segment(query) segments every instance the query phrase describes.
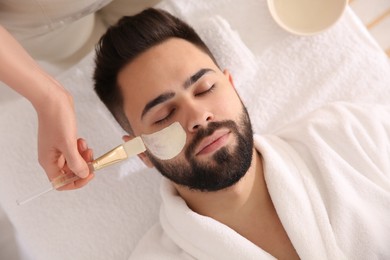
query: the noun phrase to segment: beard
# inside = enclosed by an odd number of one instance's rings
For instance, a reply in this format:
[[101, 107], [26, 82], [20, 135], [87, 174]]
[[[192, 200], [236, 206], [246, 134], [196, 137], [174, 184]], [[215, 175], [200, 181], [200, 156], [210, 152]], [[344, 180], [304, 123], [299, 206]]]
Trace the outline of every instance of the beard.
[[[243, 106], [238, 124], [231, 120], [209, 123], [207, 127], [198, 129], [192, 141], [185, 150], [185, 159], [173, 159], [168, 161], [160, 160], [147, 151], [146, 153], [151, 161], [160, 173], [176, 184], [188, 187], [189, 189], [203, 191], [217, 191], [231, 186], [238, 182], [246, 173], [251, 165], [253, 145], [253, 133], [248, 113], [245, 107]], [[213, 134], [216, 130], [221, 128], [227, 128], [237, 141], [235, 147], [223, 147], [216, 151], [207, 162], [202, 162], [196, 159], [194, 155], [196, 147], [204, 138]]]

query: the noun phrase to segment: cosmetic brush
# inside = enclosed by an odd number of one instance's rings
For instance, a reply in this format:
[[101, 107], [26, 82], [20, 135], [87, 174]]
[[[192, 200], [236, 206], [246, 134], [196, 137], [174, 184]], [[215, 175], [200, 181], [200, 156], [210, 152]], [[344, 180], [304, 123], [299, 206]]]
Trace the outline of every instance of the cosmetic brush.
[[[181, 152], [186, 142], [186, 133], [179, 122], [175, 122], [165, 128], [152, 134], [144, 134], [122, 144], [111, 150], [90, 163], [89, 162], [90, 171], [94, 172], [113, 164], [120, 162], [128, 158], [141, 153], [145, 151], [147, 146], [148, 149], [153, 155], [162, 160], [168, 160], [173, 158]], [[59, 188], [73, 182], [81, 178], [72, 173], [70, 174], [65, 172], [52, 180], [51, 182], [51, 186], [45, 188], [29, 196], [16, 201], [17, 205], [22, 205], [34, 199], [39, 197], [48, 192]]]
[[[101, 156], [90, 163], [89, 164], [90, 171], [94, 172], [113, 164], [124, 160], [132, 156], [136, 155], [145, 151], [146, 149], [142, 140], [141, 137], [137, 137], [121, 145], [120, 145], [106, 153]], [[50, 183], [51, 185], [27, 197], [18, 200], [15, 202], [19, 205], [22, 205], [51, 191], [52, 190], [57, 189], [68, 184], [80, 179], [81, 178], [73, 174], [64, 173], [54, 178]]]

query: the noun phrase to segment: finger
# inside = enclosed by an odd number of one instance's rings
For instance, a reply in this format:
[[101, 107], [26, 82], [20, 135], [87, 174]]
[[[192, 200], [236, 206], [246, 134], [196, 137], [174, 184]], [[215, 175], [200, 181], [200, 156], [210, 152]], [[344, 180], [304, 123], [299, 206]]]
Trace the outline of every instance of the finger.
[[[82, 141], [76, 146], [77, 145], [70, 145], [65, 149], [64, 154], [66, 161], [67, 165], [71, 171], [81, 178], [84, 178], [88, 176], [89, 172], [88, 166], [86, 162], [81, 155], [79, 151], [77, 146], [84, 146]], [[83, 148], [85, 147], [81, 147], [79, 148]]]
[[52, 154], [50, 154], [50, 158], [48, 155], [44, 160], [39, 160], [39, 163], [46, 173], [48, 178], [50, 181], [60, 175], [60, 169], [64, 168], [65, 162], [66, 164], [65, 159], [62, 154], [59, 153], [61, 152], [52, 152]]
[[66, 162], [65, 158], [63, 154], [60, 154], [57, 159], [57, 168], [58, 166], [57, 170], [60, 169], [61, 169], [65, 166]]
[[80, 179], [74, 182], [74, 188], [77, 189], [83, 187], [87, 184], [94, 178], [95, 174], [93, 173], [92, 173], [87, 177], [83, 179]]
[[[57, 189], [60, 190], [71, 190], [80, 188], [84, 186], [90, 181], [94, 178], [94, 176], [93, 172], [89, 172], [89, 174], [86, 178], [80, 179], [68, 184]], [[85, 159], [84, 160], [88, 162], [93, 160], [93, 151], [90, 149], [88, 149], [83, 152], [82, 152], [81, 156]], [[70, 176], [70, 177], [74, 176], [74, 175], [66, 165], [63, 170], [63, 171], [67, 172]]]
[[87, 143], [86, 142], [83, 138], [79, 138], [77, 141], [77, 146], [80, 153], [81, 153], [88, 149]]
[[94, 177], [95, 176], [93, 172], [86, 177], [87, 178], [80, 179], [68, 184], [58, 188], [57, 190], [61, 191], [68, 190], [73, 190], [78, 189], [84, 186], [91, 181]]
[[82, 158], [88, 163], [93, 161], [93, 151], [92, 149], [89, 149], [85, 150], [85, 151], [81, 153]]

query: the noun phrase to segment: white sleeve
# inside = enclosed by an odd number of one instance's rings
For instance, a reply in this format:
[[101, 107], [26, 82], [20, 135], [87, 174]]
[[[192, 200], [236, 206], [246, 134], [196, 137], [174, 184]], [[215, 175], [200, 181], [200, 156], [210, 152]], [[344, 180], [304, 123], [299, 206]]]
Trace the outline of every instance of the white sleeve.
[[337, 102], [323, 107], [311, 113], [304, 118], [278, 132], [278, 135], [291, 142], [296, 144], [297, 149], [311, 157], [320, 157], [324, 159], [322, 164], [329, 164], [338, 163], [333, 160], [337, 157], [345, 163], [349, 164], [348, 167], [354, 168], [363, 175], [381, 186], [383, 185], [383, 181], [389, 183], [390, 179], [390, 106], [377, 105], [373, 104], [353, 104], [342, 102]]

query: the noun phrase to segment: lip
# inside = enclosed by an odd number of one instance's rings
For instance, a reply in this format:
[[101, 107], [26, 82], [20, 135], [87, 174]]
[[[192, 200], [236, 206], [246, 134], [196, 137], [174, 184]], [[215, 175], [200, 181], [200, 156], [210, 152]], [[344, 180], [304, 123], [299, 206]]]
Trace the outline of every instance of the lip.
[[213, 152], [217, 150], [225, 144], [227, 139], [228, 135], [231, 132], [227, 129], [216, 130], [211, 136], [206, 137], [198, 146], [195, 153], [197, 155], [205, 154]]

